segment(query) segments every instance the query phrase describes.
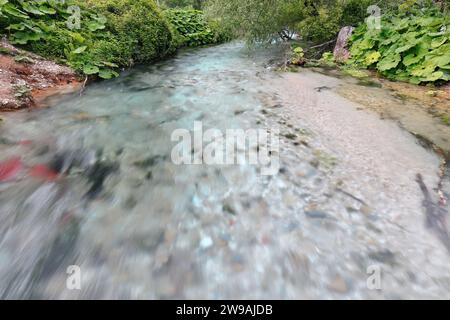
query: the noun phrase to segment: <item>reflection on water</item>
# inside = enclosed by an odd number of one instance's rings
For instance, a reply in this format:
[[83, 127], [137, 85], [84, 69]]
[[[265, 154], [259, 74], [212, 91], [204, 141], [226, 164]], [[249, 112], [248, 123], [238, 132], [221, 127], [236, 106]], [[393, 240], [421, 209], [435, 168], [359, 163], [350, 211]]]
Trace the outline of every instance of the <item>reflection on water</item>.
[[[340, 159], [315, 145], [314, 133], [283, 115], [280, 96], [272, 90], [272, 83], [282, 80], [280, 75], [265, 68], [265, 62], [281, 53], [267, 49], [249, 54], [240, 44], [234, 43], [211, 48], [183, 52], [173, 59], [151, 66], [138, 67], [111, 81], [93, 84], [82, 95], [55, 100], [52, 108], [6, 115], [0, 129], [0, 298], [133, 298], [144, 299], [177, 298], [323, 298], [342, 297], [365, 298], [425, 297], [450, 292], [450, 275], [441, 273], [446, 260], [438, 260], [429, 271], [440, 284], [438, 288], [428, 289], [431, 278], [413, 274], [423, 266], [410, 264], [402, 252], [388, 245], [390, 234], [399, 237], [405, 231], [390, 224], [374, 209], [384, 205], [345, 191], [341, 183], [328, 178]], [[255, 166], [176, 166], [169, 160], [173, 144], [169, 139], [173, 130], [181, 128], [192, 129], [195, 121], [202, 121], [205, 127], [221, 129], [280, 128], [283, 135], [280, 173], [274, 176], [261, 176]], [[385, 292], [367, 290], [367, 267], [375, 263], [381, 264], [389, 270], [390, 280]], [[66, 286], [67, 268], [73, 264], [81, 269], [81, 290], [69, 291]], [[409, 281], [403, 288], [397, 284]]]

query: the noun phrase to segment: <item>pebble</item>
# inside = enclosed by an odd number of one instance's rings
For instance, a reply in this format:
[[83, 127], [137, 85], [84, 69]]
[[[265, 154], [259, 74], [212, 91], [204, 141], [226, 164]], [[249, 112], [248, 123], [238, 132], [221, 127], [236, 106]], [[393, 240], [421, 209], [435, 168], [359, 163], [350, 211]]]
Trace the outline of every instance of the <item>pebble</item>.
[[369, 215], [372, 213], [372, 209], [368, 206], [367, 205], [363, 205], [360, 210], [361, 214], [362, 212], [363, 214], [368, 216]]
[[209, 248], [213, 245], [213, 241], [210, 237], [206, 237], [202, 239], [200, 243], [200, 247], [203, 249], [205, 249]]
[[310, 211], [305, 211], [305, 215], [310, 218], [315, 219], [325, 219], [329, 218], [329, 215], [326, 213], [322, 211], [316, 210], [312, 210]]
[[335, 278], [329, 283], [328, 288], [328, 289], [337, 293], [344, 294], [348, 292], [348, 286], [346, 282], [341, 276], [338, 276]]

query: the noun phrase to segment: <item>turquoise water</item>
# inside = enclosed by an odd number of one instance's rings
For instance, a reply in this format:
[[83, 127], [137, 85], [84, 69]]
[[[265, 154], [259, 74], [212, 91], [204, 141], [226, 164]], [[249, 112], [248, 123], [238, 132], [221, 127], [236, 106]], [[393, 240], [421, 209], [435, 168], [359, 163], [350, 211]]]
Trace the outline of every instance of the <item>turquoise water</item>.
[[[384, 229], [387, 219], [380, 214], [387, 213], [389, 206], [376, 198], [362, 199], [341, 191], [342, 183], [329, 178], [341, 158], [321, 145], [320, 140], [302, 121], [284, 112], [281, 92], [275, 84], [285, 83], [281, 74], [273, 71], [269, 61], [282, 55], [282, 49], [263, 49], [249, 52], [240, 42], [221, 46], [185, 51], [173, 58], [150, 66], [141, 66], [125, 72], [118, 79], [91, 84], [82, 94], [52, 98], [51, 108], [7, 114], [0, 128], [0, 163], [16, 158], [16, 171], [11, 178], [0, 183], [0, 298], [113, 298], [157, 299], [190, 298], [384, 298], [419, 296], [448, 292], [445, 286], [427, 292], [428, 278], [403, 287], [399, 286], [410, 270], [419, 270], [424, 266], [411, 261], [400, 251], [405, 247], [390, 247], [388, 239], [402, 238], [405, 232], [391, 224]], [[277, 128], [281, 130], [280, 171], [274, 176], [261, 176], [257, 165], [210, 166], [203, 165], [177, 166], [169, 158], [174, 144], [170, 138], [173, 131], [182, 128], [192, 130], [195, 121], [202, 121], [205, 128], [230, 129], [264, 129]], [[388, 265], [392, 286], [385, 292], [369, 291], [366, 286], [366, 267], [373, 263]], [[68, 290], [66, 269], [74, 264], [81, 270], [81, 290]], [[292, 104], [305, 102], [294, 98]], [[394, 266], [397, 260], [401, 261], [399, 269]]]

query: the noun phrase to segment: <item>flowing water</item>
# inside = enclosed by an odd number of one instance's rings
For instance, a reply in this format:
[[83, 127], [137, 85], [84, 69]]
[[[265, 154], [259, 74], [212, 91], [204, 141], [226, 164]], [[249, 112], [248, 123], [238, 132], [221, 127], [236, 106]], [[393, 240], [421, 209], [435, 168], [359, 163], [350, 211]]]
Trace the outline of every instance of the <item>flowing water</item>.
[[[184, 51], [172, 59], [150, 66], [141, 66], [124, 73], [117, 79], [90, 85], [82, 94], [55, 98], [51, 108], [3, 115], [4, 121], [0, 125], [0, 163], [9, 163], [9, 177], [0, 182], [0, 298], [21, 298], [89, 299], [98, 298], [168, 299], [177, 298], [202, 299], [385, 298], [450, 298], [450, 260], [445, 226], [438, 230], [426, 226], [428, 205], [442, 213], [445, 208], [436, 204], [441, 158], [421, 146], [411, 134], [340, 96], [333, 88], [347, 85], [344, 81], [312, 72], [286, 75], [274, 72], [266, 63], [283, 55], [281, 49], [248, 51], [238, 42], [215, 47]], [[245, 165], [212, 166], [202, 165], [175, 165], [171, 160], [173, 130], [183, 128], [192, 130], [195, 121], [202, 121], [204, 128], [231, 129], [279, 129], [281, 134], [279, 156], [281, 165], [278, 173], [272, 176], [261, 176], [259, 166]], [[81, 273], [81, 290], [68, 290], [68, 266], [79, 266]], [[381, 275], [379, 291], [367, 284], [372, 271], [377, 276]], [[417, 174], [430, 193], [430, 199], [425, 199], [417, 180]]]

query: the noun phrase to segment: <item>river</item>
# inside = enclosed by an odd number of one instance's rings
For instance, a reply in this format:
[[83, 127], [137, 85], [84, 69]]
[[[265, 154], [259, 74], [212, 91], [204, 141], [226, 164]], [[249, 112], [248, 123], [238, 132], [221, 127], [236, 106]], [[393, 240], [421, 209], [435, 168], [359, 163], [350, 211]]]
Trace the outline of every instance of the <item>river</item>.
[[[239, 42], [220, 46], [184, 51], [169, 60], [123, 72], [118, 79], [91, 84], [82, 93], [52, 98], [50, 108], [4, 114], [0, 127], [0, 163], [9, 162], [10, 177], [0, 182], [0, 298], [75, 299], [328, 299], [336, 298], [373, 299], [450, 298], [450, 263], [448, 232], [440, 219], [447, 219], [448, 209], [444, 202], [449, 178], [440, 176], [442, 159], [393, 121], [380, 119], [379, 115], [344, 97], [341, 90], [361, 90], [361, 95], [380, 88], [357, 87], [351, 80], [340, 79], [309, 70], [290, 74], [275, 72], [268, 62], [281, 56], [282, 49], [262, 49], [249, 51]], [[230, 129], [277, 129], [280, 133], [280, 170], [274, 175], [264, 176], [255, 165], [175, 165], [171, 159], [171, 134], [177, 129], [193, 130], [194, 121], [201, 121], [205, 128]], [[78, 266], [81, 274], [80, 290], [68, 290], [68, 266]], [[426, 199], [423, 186], [430, 192]]]

